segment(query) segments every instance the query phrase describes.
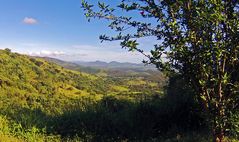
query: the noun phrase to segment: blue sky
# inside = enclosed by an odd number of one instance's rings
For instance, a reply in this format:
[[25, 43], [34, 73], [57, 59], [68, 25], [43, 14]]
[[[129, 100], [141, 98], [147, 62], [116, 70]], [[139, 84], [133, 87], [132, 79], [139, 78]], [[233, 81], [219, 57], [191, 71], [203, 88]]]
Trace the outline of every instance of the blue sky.
[[[143, 56], [137, 53], [128, 53], [125, 49], [121, 49], [118, 42], [108, 42], [100, 43], [98, 36], [101, 34], [107, 34], [111, 35], [114, 33], [108, 29], [106, 21], [94, 20], [89, 23], [84, 16], [80, 4], [81, 0], [0, 0], [0, 49], [8, 48], [12, 49], [12, 51], [31, 55], [42, 56], [48, 56], [70, 61], [76, 60], [87, 61], [91, 61], [100, 60], [110, 62], [108, 61], [133, 62], [142, 62]], [[140, 41], [142, 46], [153, 46], [152, 39], [144, 39]], [[115, 6], [117, 0], [109, 3]], [[90, 1], [94, 2], [96, 1], [92, 0]]]

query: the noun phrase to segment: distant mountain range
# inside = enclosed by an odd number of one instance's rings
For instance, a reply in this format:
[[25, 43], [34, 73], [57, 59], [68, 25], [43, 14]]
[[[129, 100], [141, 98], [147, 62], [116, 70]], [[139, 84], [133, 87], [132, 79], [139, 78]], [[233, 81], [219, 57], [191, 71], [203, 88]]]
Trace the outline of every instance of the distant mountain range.
[[145, 70], [155, 70], [155, 66], [151, 65], [146, 65], [142, 63], [140, 64], [135, 63], [123, 62], [124, 63], [114, 61], [107, 63], [108, 62], [99, 61], [89, 62], [77, 61], [72, 62], [75, 63], [75, 64], [87, 67], [93, 67], [107, 69], [118, 69], [122, 68], [133, 69], [139, 68]]
[[156, 69], [154, 65], [146, 65], [142, 63], [141, 64], [125, 62], [126, 63], [122, 63], [114, 61], [107, 63], [108, 62], [98, 61], [91, 62], [75, 61], [71, 62], [63, 61], [58, 59], [46, 57], [43, 57], [43, 59], [57, 64], [65, 68], [72, 70], [88, 73], [98, 75], [108, 76], [115, 77], [145, 77], [151, 80], [157, 81], [158, 80], [165, 80], [161, 72], [160, 72]]
[[85, 67], [91, 67], [97, 69], [131, 69], [148, 70], [156, 70], [156, 69], [154, 65], [146, 65], [142, 63], [139, 64], [135, 63], [126, 62], [120, 63], [122, 62], [113, 61], [109, 62], [109, 63], [101, 61], [93, 61], [89, 62], [83, 61], [72, 61], [70, 62], [48, 57], [41, 57], [44, 59], [48, 61], [50, 61], [61, 65], [65, 67], [80, 67], [78, 66]]

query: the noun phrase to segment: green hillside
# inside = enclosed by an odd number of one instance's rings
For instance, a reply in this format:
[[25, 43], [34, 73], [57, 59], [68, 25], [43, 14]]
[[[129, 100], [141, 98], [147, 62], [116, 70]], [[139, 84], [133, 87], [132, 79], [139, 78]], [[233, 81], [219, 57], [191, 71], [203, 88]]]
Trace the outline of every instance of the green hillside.
[[[13, 53], [8, 49], [0, 50], [0, 142], [66, 142], [79, 142], [83, 141], [87, 142], [124, 141], [148, 141], [189, 142], [194, 141], [207, 142], [211, 139], [208, 135], [209, 128], [200, 110], [193, 91], [180, 76], [176, 76], [169, 79], [167, 87], [165, 85], [166, 79], [158, 73], [148, 71], [146, 75], [141, 73], [134, 75], [119, 71], [104, 75], [98, 73], [92, 74], [70, 70], [56, 64], [40, 58]], [[231, 127], [235, 133], [231, 133], [232, 137], [237, 134], [238, 128], [233, 125]], [[235, 115], [235, 123], [238, 122], [238, 115]]]
[[[30, 138], [34, 139], [39, 138], [39, 140], [49, 139], [48, 138], [49, 133], [52, 133], [52, 130], [45, 131], [45, 128], [48, 123], [52, 123], [48, 117], [55, 117], [75, 109], [83, 109], [89, 105], [98, 103], [104, 98], [108, 96], [109, 97], [128, 100], [135, 102], [137, 97], [139, 99], [148, 94], [148, 95], [159, 94], [160, 90], [157, 82], [153, 82], [142, 78], [136, 78], [132, 79], [128, 78], [121, 78], [105, 77], [69, 70], [53, 63], [48, 62], [41, 58], [31, 57], [25, 55], [21, 55], [17, 53], [13, 53], [8, 49], [4, 50], [0, 50], [0, 135], [2, 138], [11, 139], [21, 139], [25, 141], [32, 141]], [[44, 135], [42, 136], [33, 136], [34, 131], [38, 131], [36, 135]], [[28, 132], [30, 136], [26, 136]], [[43, 120], [48, 119], [47, 122]], [[46, 132], [48, 134], [44, 136]]]
[[[49, 110], [46, 106], [52, 103], [59, 105], [65, 105], [64, 99], [80, 99], [86, 97], [94, 98], [95, 99], [99, 99], [107, 95], [114, 95], [120, 92], [125, 92], [134, 94], [136, 93], [153, 91], [157, 92], [158, 86], [157, 82], [149, 81], [139, 77], [140, 78], [129, 79], [124, 78], [124, 79], [108, 77], [102, 77], [86, 73], [69, 70], [62, 67], [53, 63], [48, 62], [40, 58], [25, 56], [27, 55], [21, 55], [16, 53], [12, 53], [8, 50], [0, 50], [0, 78], [1, 94], [2, 100], [8, 102], [8, 103], [12, 100], [22, 98], [21, 101], [17, 101], [18, 103], [27, 107], [43, 107], [44, 104], [44, 109]], [[31, 104], [32, 100], [34, 103], [38, 98], [42, 101], [37, 104]], [[58, 98], [57, 102], [49, 102], [53, 98]], [[42, 99], [46, 97], [44, 101]], [[3, 104], [7, 105], [7, 103]]]
[[[14, 104], [32, 108], [40, 108], [44, 106], [45, 110], [59, 111], [57, 110], [53, 110], [59, 108], [60, 105], [67, 105], [64, 99], [78, 99], [84, 96], [90, 97], [92, 95], [98, 96], [102, 96], [106, 88], [104, 88], [102, 84], [103, 80], [95, 76], [63, 69], [63, 68], [54, 64], [45, 61], [41, 59], [33, 58], [21, 55], [4, 50], [5, 51], [0, 51], [0, 62], [1, 94], [1, 101], [6, 101], [1, 103], [5, 105], [12, 105], [11, 102], [14, 101]], [[30, 103], [33, 102], [37, 102], [38, 99], [39, 103]], [[53, 103], [55, 106], [51, 107]], [[94, 86], [93, 88], [90, 86]]]

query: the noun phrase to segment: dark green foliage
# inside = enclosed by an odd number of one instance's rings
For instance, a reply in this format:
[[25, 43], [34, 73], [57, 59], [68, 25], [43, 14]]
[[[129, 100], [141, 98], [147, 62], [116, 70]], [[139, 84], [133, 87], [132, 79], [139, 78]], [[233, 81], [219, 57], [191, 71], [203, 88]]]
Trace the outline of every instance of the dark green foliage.
[[[167, 87], [167, 94], [166, 99], [168, 103], [171, 108], [170, 112], [174, 115], [174, 114], [176, 115], [171, 118], [177, 118], [179, 123], [178, 124], [182, 127], [203, 128], [208, 129], [207, 126], [206, 117], [202, 115], [203, 113], [202, 109], [200, 107], [200, 103], [198, 102], [198, 98], [196, 98], [194, 90], [189, 86], [183, 78], [183, 77], [179, 75], [175, 75], [169, 79], [169, 83]], [[189, 121], [184, 121], [187, 120]]]
[[[163, 139], [175, 137], [177, 134], [183, 135], [191, 131], [195, 131], [199, 132], [208, 131], [206, 120], [200, 115], [201, 113], [198, 108], [198, 103], [194, 97], [192, 90], [187, 87], [181, 77], [177, 76], [170, 80], [168, 90], [168, 94], [162, 98], [153, 96], [151, 97], [145, 96], [132, 102], [126, 99], [118, 99], [112, 96], [106, 97], [96, 104], [92, 103], [83, 110], [78, 109], [71, 111], [66, 111], [63, 115], [58, 117], [57, 122], [56, 131], [64, 136], [70, 136], [73, 134], [81, 134], [81, 137], [86, 139], [90, 134], [93, 141], [120, 141], [125, 140], [136, 141], [140, 140], [144, 141], [152, 139]], [[179, 93], [171, 92], [171, 88], [172, 88]]]
[[[153, 100], [149, 98], [146, 100], [142, 100], [138, 102], [131, 102], [127, 100], [119, 100], [113, 97], [106, 97], [99, 103], [88, 106], [85, 110], [81, 110], [77, 109], [72, 111], [67, 111], [62, 115], [57, 117], [56, 122], [56, 127], [55, 131], [65, 137], [70, 136], [77, 134], [81, 137], [87, 140], [87, 136], [91, 135], [92, 141], [118, 141], [127, 140], [134, 141], [141, 140], [143, 141], [153, 139], [160, 139], [174, 137], [178, 134], [184, 134], [191, 131], [195, 131], [199, 132], [199, 129], [205, 129], [201, 123], [204, 123], [204, 120], [193, 110], [184, 109], [186, 110], [179, 110], [184, 108], [182, 107], [178, 107], [178, 109], [174, 111], [171, 111], [176, 108], [170, 104], [166, 98], [162, 100], [161, 99]], [[177, 104], [181, 106], [188, 104], [180, 102], [182, 103]], [[181, 119], [177, 119], [176, 120], [177, 116], [181, 116]], [[191, 123], [187, 123], [187, 121], [192, 121]], [[197, 114], [190, 114], [195, 113]]]
[[[120, 45], [130, 51], [138, 51], [148, 58], [144, 63], [148, 63], [155, 64], [159, 70], [165, 71], [167, 74], [171, 75], [176, 73], [181, 74], [191, 87], [195, 90], [195, 94], [200, 98], [202, 108], [208, 117], [214, 138], [214, 141], [223, 141], [226, 131], [230, 131], [228, 127], [231, 114], [235, 114], [239, 104], [238, 98], [239, 94], [239, 80], [238, 75], [239, 57], [239, 22], [238, 18], [239, 12], [239, 0], [174, 0], [176, 1], [164, 0], [159, 1], [153, 0], [142, 0], [138, 1], [130, 0], [123, 0], [119, 2], [117, 6], [112, 8], [107, 4], [99, 1], [97, 6], [90, 4], [85, 0], [82, 0], [82, 7], [85, 11], [85, 15], [88, 20], [99, 18], [109, 21], [108, 27], [115, 31], [118, 35], [100, 35], [100, 41], [111, 41], [120, 40]], [[155, 37], [158, 41], [151, 50], [150, 54], [139, 48], [137, 39], [145, 37]], [[116, 13], [120, 10], [124, 11], [121, 13]]]

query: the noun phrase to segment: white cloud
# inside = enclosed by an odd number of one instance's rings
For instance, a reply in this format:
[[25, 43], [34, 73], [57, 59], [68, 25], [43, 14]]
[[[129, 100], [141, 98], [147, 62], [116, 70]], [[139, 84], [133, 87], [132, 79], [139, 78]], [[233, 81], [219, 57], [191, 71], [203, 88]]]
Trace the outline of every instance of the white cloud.
[[129, 52], [125, 49], [122, 49], [117, 42], [106, 42], [102, 44], [91, 45], [83, 44], [74, 44], [70, 46], [63, 45], [57, 45], [59, 46], [35, 42], [21, 42], [11, 45], [1, 45], [0, 43], [0, 47], [8, 48], [12, 49], [12, 51], [24, 54], [33, 56], [46, 57], [50, 57], [68, 61], [95, 61], [97, 60], [109, 62], [111, 61], [126, 62], [130, 62], [139, 63], [144, 59], [146, 59], [143, 55], [137, 52]]
[[137, 52], [128, 52], [127, 50], [120, 48], [121, 47], [117, 44], [116, 43], [114, 44], [110, 43], [112, 44], [102, 44], [94, 46], [92, 45], [79, 45], [81, 44], [71, 46], [70, 52], [61, 56], [57, 56], [56, 58], [69, 61], [78, 61], [76, 60], [83, 61], [95, 61], [97, 60], [109, 62], [112, 61], [127, 62], [131, 62], [140, 63], [145, 57], [139, 53]]
[[23, 23], [30, 25], [33, 25], [38, 23], [39, 22], [35, 19], [31, 17], [26, 17], [23, 19]]
[[50, 57], [54, 57], [62, 55], [66, 54], [65, 53], [61, 51], [56, 51], [42, 50], [43, 51], [35, 52], [29, 52], [26, 54], [33, 56]]

